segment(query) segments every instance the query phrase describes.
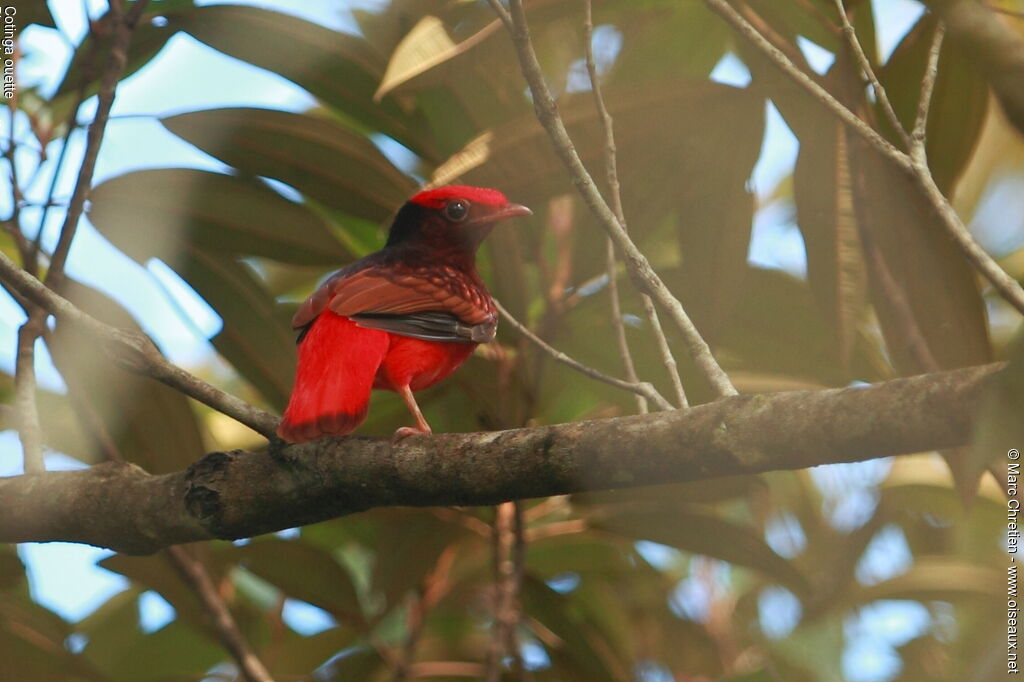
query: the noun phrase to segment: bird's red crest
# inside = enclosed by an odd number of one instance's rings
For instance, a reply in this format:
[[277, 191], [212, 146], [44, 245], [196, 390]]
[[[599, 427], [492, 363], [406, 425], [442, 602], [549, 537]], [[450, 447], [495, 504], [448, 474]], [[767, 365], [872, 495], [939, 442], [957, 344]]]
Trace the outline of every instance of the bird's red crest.
[[502, 192], [492, 189], [458, 185], [450, 185], [420, 192], [412, 197], [410, 201], [424, 207], [438, 209], [443, 207], [448, 199], [458, 198], [469, 200], [470, 202], [494, 206], [504, 206], [509, 202]]

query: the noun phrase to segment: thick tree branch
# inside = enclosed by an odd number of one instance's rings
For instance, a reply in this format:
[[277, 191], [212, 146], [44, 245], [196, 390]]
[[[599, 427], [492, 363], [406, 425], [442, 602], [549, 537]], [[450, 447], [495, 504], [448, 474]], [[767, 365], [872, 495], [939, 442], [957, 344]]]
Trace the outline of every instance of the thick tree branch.
[[737, 396], [683, 410], [496, 432], [411, 437], [394, 445], [387, 439], [330, 438], [262, 453], [211, 453], [184, 472], [153, 477], [132, 465], [109, 463], [81, 471], [55, 472], [0, 479], [0, 542], [67, 541], [87, 543], [129, 553], [149, 553], [171, 544], [215, 538], [234, 539], [312, 523], [381, 506], [493, 505], [504, 501], [595, 490], [699, 480], [852, 461], [960, 446], [971, 441], [973, 407], [1001, 365], [988, 365], [891, 381], [868, 387]]

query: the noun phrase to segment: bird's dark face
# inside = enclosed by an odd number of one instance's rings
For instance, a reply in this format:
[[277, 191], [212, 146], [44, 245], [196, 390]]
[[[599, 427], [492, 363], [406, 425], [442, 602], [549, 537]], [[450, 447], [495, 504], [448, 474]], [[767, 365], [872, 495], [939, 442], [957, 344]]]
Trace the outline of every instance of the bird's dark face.
[[403, 206], [392, 224], [387, 245], [420, 248], [444, 254], [473, 256], [482, 241], [498, 222], [509, 218], [528, 215], [532, 213], [527, 207], [509, 202], [502, 193], [496, 190], [464, 186], [446, 186], [418, 193]]

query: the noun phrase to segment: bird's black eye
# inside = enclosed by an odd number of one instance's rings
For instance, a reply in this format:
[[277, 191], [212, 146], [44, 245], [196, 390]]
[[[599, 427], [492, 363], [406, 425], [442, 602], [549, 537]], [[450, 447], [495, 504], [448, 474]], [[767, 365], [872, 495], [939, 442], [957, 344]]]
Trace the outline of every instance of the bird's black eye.
[[469, 210], [469, 201], [459, 199], [449, 202], [444, 209], [445, 216], [453, 222], [460, 222], [468, 216]]

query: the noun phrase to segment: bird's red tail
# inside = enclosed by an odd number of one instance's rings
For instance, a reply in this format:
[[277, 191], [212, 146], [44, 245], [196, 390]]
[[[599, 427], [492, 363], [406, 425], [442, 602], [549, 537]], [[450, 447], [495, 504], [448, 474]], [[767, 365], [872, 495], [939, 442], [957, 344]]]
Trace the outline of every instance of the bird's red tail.
[[318, 316], [299, 343], [295, 386], [277, 433], [282, 439], [292, 442], [304, 442], [325, 435], [343, 435], [351, 432], [365, 419], [374, 378], [388, 348], [389, 341], [387, 332], [359, 327], [348, 318], [326, 311]]

